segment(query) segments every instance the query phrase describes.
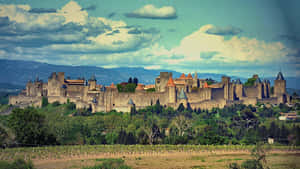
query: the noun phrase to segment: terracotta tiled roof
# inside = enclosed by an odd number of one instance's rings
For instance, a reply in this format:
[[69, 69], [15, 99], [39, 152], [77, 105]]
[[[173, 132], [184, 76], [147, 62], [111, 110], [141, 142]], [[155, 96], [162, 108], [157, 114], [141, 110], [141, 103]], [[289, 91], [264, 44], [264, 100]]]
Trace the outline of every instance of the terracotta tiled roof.
[[209, 88], [208, 84], [207, 83], [206, 81], [204, 84], [204, 88]]
[[190, 72], [187, 77], [188, 79], [192, 79], [193, 78]]
[[181, 74], [180, 79], [185, 79], [186, 77], [184, 73], [182, 73], [182, 76]]
[[177, 85], [181, 85], [179, 84], [184, 85], [187, 83], [185, 81], [177, 80], [176, 80], [173, 82]]
[[170, 76], [167, 84], [168, 88], [170, 86], [171, 87], [175, 87], [175, 84], [173, 80], [172, 76]]
[[144, 90], [144, 86], [146, 86], [142, 84], [138, 84], [136, 88], [136, 90]]
[[69, 79], [65, 80], [67, 84], [82, 84], [83, 85], [85, 81], [83, 80], [72, 80]]
[[156, 88], [155, 87], [155, 85], [153, 84], [149, 84], [151, 85], [145, 85], [144, 89]]

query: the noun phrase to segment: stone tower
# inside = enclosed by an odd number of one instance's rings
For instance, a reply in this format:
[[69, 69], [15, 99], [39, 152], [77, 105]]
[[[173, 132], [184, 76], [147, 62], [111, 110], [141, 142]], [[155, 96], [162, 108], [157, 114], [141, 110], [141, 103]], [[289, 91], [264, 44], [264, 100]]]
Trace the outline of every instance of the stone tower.
[[194, 88], [198, 88], [199, 87], [198, 76], [197, 77], [197, 72], [195, 72], [193, 80], [193, 84], [192, 87]]
[[222, 82], [224, 86], [224, 99], [227, 100], [229, 99], [229, 89], [230, 81], [230, 77], [223, 76], [222, 78]]
[[94, 74], [88, 81], [89, 86], [89, 90], [96, 90], [96, 79]]
[[171, 104], [175, 104], [176, 102], [176, 91], [175, 84], [171, 75], [170, 77], [167, 84], [168, 91], [168, 95], [169, 103]]
[[262, 99], [263, 98], [264, 88], [263, 90], [263, 85], [259, 77], [257, 76], [256, 78], [255, 85], [257, 88], [257, 97], [258, 99]]
[[278, 97], [279, 97], [286, 93], [286, 82], [284, 78], [282, 73], [280, 72], [279, 72], [275, 81], [274, 82], [274, 95]]
[[58, 79], [61, 84], [63, 84], [65, 79], [65, 77], [64, 79], [65, 73], [63, 72], [58, 72]]
[[172, 73], [170, 72], [160, 72], [160, 76], [159, 77], [155, 79], [155, 90], [159, 92], [165, 92], [166, 90], [167, 84], [170, 76], [172, 76]]
[[236, 96], [240, 101], [244, 95], [243, 86], [243, 85], [240, 80], [241, 79], [237, 79], [236, 82], [236, 86], [235, 90]]

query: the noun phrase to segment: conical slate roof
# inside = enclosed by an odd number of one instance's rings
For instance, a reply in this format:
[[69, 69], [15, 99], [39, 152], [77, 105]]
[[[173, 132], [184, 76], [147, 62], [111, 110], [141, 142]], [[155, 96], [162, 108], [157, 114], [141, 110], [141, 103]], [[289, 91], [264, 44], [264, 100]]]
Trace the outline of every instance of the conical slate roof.
[[178, 99], [187, 99], [187, 97], [183, 89], [184, 88], [182, 88], [178, 97]]
[[134, 103], [132, 99], [130, 98], [128, 102], [128, 104], [133, 105], [134, 105]]
[[276, 80], [284, 80], [284, 78], [282, 72], [279, 72], [277, 76]]

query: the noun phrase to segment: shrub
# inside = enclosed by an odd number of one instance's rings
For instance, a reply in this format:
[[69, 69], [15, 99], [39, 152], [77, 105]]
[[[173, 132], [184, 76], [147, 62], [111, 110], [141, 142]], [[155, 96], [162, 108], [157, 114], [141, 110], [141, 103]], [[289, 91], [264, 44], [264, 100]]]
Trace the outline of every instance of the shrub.
[[130, 169], [132, 168], [124, 164], [124, 160], [122, 159], [96, 159], [96, 161], [103, 161], [103, 163], [99, 165], [97, 165], [90, 167], [85, 167], [82, 169]]
[[145, 90], [148, 92], [155, 92], [155, 88], [150, 88]]
[[76, 104], [72, 102], [68, 102], [70, 103], [67, 103], [67, 110], [75, 110], [76, 108]]
[[241, 167], [243, 168], [241, 169], [263, 169], [263, 167], [261, 163], [259, 162], [261, 161], [255, 160], [246, 160], [246, 161], [242, 163]]
[[240, 166], [236, 163], [230, 163], [228, 168], [231, 169], [240, 169]]
[[47, 97], [43, 97], [42, 100], [42, 107], [46, 107], [49, 103], [48, 102], [48, 98]]
[[56, 107], [60, 105], [61, 104], [57, 101], [56, 101], [51, 104], [55, 107]]
[[34, 169], [33, 163], [31, 161], [27, 161], [27, 162], [22, 159], [17, 159], [15, 160], [11, 163], [10, 163], [6, 161], [0, 161], [0, 169]]

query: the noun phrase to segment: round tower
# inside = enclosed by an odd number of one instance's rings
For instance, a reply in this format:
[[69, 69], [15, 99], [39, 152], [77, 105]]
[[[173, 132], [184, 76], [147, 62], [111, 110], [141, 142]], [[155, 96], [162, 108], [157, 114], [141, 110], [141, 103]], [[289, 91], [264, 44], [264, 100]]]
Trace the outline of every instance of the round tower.
[[167, 84], [168, 92], [169, 103], [171, 104], [175, 104], [176, 102], [176, 89], [175, 84], [173, 80], [172, 76], [170, 76]]
[[282, 72], [279, 72], [275, 81], [274, 82], [274, 95], [277, 97], [279, 97], [286, 93], [286, 82], [283, 76]]

